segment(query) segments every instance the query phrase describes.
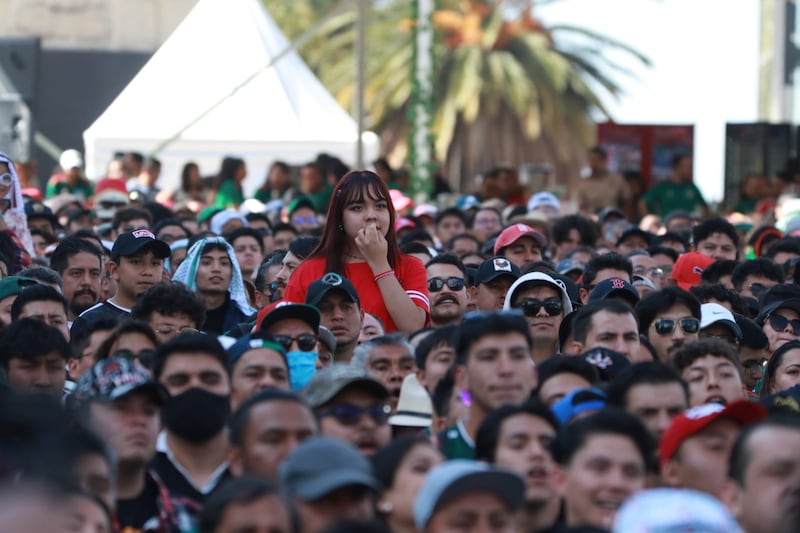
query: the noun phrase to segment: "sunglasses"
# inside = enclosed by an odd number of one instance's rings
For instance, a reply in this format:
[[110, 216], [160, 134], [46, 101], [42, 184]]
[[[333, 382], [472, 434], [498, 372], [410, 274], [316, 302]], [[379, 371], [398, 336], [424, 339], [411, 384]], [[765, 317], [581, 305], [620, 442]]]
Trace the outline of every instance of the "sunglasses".
[[276, 341], [283, 346], [286, 351], [291, 351], [291, 346], [294, 340], [296, 341], [300, 350], [307, 352], [316, 350], [317, 338], [314, 334], [302, 334], [294, 337], [283, 335], [275, 335], [273, 336]]
[[779, 315], [770, 315], [768, 318], [769, 323], [773, 330], [778, 331], [783, 331], [786, 329], [787, 325], [791, 325], [792, 334], [796, 336], [800, 336], [800, 319], [790, 320], [783, 316]]
[[351, 426], [356, 425], [366, 413], [376, 424], [381, 425], [386, 423], [391, 413], [391, 407], [387, 404], [381, 403], [362, 407], [351, 404], [340, 404], [319, 412], [318, 417], [334, 417], [341, 425]]
[[518, 305], [525, 316], [532, 317], [537, 315], [542, 307], [544, 307], [546, 313], [550, 316], [555, 316], [560, 315], [563, 311], [563, 305], [561, 300], [553, 299], [549, 299], [544, 301], [533, 299], [526, 299], [521, 301]]
[[445, 284], [446, 284], [449, 289], [453, 291], [459, 291], [465, 287], [466, 282], [464, 278], [454, 277], [450, 277], [445, 280], [445, 279], [439, 277], [435, 277], [427, 280], [427, 287], [429, 292], [438, 292], [442, 290]]
[[316, 217], [304, 217], [298, 216], [292, 218], [292, 223], [297, 225], [302, 224], [314, 224], [318, 221]]
[[4, 185], [8, 185], [12, 184], [13, 180], [13, 176], [9, 173], [2, 173], [4, 174], [0, 174], [0, 184]]
[[155, 329], [156, 332], [163, 335], [172, 335], [178, 333], [199, 333], [199, 330], [190, 326], [186, 326], [179, 328], [169, 325], [165, 325]]
[[155, 350], [145, 349], [137, 353], [134, 353], [126, 349], [119, 349], [111, 357], [127, 359], [133, 361], [138, 361], [140, 365], [147, 369], [152, 369], [156, 353]]
[[693, 318], [683, 318], [678, 320], [667, 318], [656, 319], [654, 323], [655, 330], [658, 335], [668, 335], [674, 332], [678, 324], [679, 324], [684, 333], [693, 334], [698, 333], [700, 326], [700, 320]]

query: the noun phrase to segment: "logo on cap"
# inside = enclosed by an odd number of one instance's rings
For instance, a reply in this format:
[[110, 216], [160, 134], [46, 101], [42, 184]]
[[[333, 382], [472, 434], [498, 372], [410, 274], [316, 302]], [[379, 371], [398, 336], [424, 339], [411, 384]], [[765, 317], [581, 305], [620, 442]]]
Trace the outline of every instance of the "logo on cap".
[[336, 286], [340, 285], [344, 282], [341, 276], [335, 273], [326, 273], [321, 279], [322, 282], [327, 285]]
[[594, 352], [593, 352], [586, 356], [585, 360], [589, 363], [593, 365], [602, 369], [606, 369], [613, 366], [613, 360], [606, 354], [599, 350]]
[[698, 275], [702, 275], [704, 271], [704, 269], [703, 269], [698, 266], [694, 266], [692, 270], [693, 273]]
[[154, 234], [150, 231], [145, 229], [140, 229], [132, 232], [132, 235], [136, 238], [147, 238], [154, 239], [156, 238]]
[[493, 266], [495, 271], [505, 271], [512, 272], [511, 264], [509, 260], [505, 258], [495, 258], [493, 261]]
[[624, 282], [622, 279], [616, 278], [612, 278], [612, 288], [615, 289], [622, 289], [625, 287]]
[[722, 405], [715, 403], [708, 403], [695, 407], [684, 412], [685, 417], [694, 420], [700, 419], [725, 410]]

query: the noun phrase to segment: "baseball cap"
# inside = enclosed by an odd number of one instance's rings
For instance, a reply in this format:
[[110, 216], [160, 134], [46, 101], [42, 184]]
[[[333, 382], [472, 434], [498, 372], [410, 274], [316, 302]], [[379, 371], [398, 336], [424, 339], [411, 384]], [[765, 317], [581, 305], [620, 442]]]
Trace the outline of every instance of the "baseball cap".
[[376, 492], [382, 490], [373, 473], [371, 465], [367, 459], [352, 446], [340, 440], [323, 436], [319, 436], [305, 440], [296, 447], [279, 467], [278, 476], [282, 485], [292, 497], [308, 501], [316, 501], [340, 488], [352, 486], [364, 486]]
[[766, 317], [775, 311], [781, 308], [787, 308], [800, 312], [800, 288], [796, 285], [783, 283], [772, 287], [763, 293], [759, 301], [759, 306], [760, 310], [755, 321], [762, 325]]
[[13, 295], [18, 295], [25, 288], [37, 284], [37, 281], [31, 278], [20, 276], [11, 276], [0, 280], [0, 300], [1, 300]]
[[673, 267], [672, 276], [680, 288], [688, 291], [692, 287], [700, 284], [702, 274], [705, 268], [714, 262], [713, 258], [699, 252], [688, 252], [680, 255]]
[[560, 202], [556, 196], [549, 192], [541, 192], [531, 196], [528, 202], [527, 207], [528, 211], [533, 211], [542, 207], [552, 207], [560, 211]]
[[602, 225], [606, 223], [608, 219], [612, 217], [618, 219], [625, 219], [626, 217], [624, 213], [619, 208], [615, 207], [608, 207], [601, 210], [598, 216], [599, 223]]
[[81, 154], [78, 150], [72, 149], [68, 149], [63, 151], [60, 157], [59, 162], [60, 167], [65, 171], [74, 168], [79, 168], [83, 166], [83, 158]]
[[515, 280], [519, 278], [520, 274], [519, 268], [506, 258], [501, 256], [495, 256], [482, 262], [475, 276], [475, 285], [485, 284], [494, 280], [502, 276], [507, 276], [511, 277]]
[[331, 352], [331, 353], [335, 352], [337, 343], [334, 335], [329, 329], [322, 325], [319, 325], [319, 341], [323, 343]]
[[327, 294], [332, 290], [339, 290], [345, 293], [349, 299], [359, 305], [360, 302], [358, 294], [352, 283], [346, 278], [337, 273], [331, 272], [325, 274], [319, 279], [311, 283], [308, 288], [306, 294], [306, 303], [317, 307]]
[[616, 246], [618, 246], [622, 243], [629, 237], [634, 236], [638, 236], [644, 239], [648, 245], [651, 243], [653, 235], [648, 232], [643, 230], [636, 226], [632, 226], [622, 232], [619, 236], [616, 242]]
[[520, 290], [535, 286], [550, 286], [556, 289], [561, 295], [564, 316], [572, 311], [572, 304], [564, 282], [560, 280], [555, 279], [549, 275], [541, 272], [531, 272], [520, 277], [513, 283], [507, 292], [503, 308], [505, 310], [513, 309], [511, 304], [515, 293]]
[[285, 360], [286, 356], [286, 350], [281, 344], [274, 340], [272, 336], [265, 332], [260, 330], [251, 334], [244, 335], [234, 342], [227, 350], [232, 366], [235, 366], [239, 359], [246, 353], [252, 350], [263, 348], [267, 348], [275, 351], [282, 355]]
[[417, 217], [427, 216], [433, 218], [435, 218], [439, 211], [435, 205], [427, 203], [422, 204], [414, 208], [413, 215]]
[[746, 425], [766, 417], [767, 412], [764, 406], [759, 403], [745, 400], [738, 400], [725, 406], [715, 403], [706, 404], [692, 408], [675, 417], [661, 437], [659, 444], [659, 459], [662, 466], [673, 457], [685, 440], [699, 433], [716, 420], [723, 418], [730, 418], [742, 425]]
[[742, 340], [742, 332], [733, 315], [728, 309], [717, 303], [705, 303], [701, 305], [701, 312], [700, 329], [702, 330], [714, 324], [722, 324], [728, 327], [734, 334], [738, 340]]
[[575, 389], [559, 400], [551, 406], [551, 410], [561, 426], [566, 424], [580, 414], [605, 408], [607, 401], [607, 396], [602, 390], [592, 387]]
[[431, 426], [433, 418], [433, 406], [431, 398], [427, 391], [420, 383], [415, 373], [411, 373], [404, 378], [402, 384], [395, 414], [388, 419], [389, 424], [394, 426], [427, 428]]
[[282, 320], [289, 319], [298, 319], [308, 324], [316, 332], [318, 332], [321, 319], [320, 311], [315, 307], [311, 305], [288, 302], [279, 302], [261, 310], [257, 319], [258, 329], [266, 331], [272, 325]]
[[500, 234], [495, 241], [493, 253], [498, 256], [500, 250], [512, 244], [523, 237], [532, 237], [539, 245], [542, 249], [546, 247], [546, 237], [528, 225], [517, 223], [505, 228]]
[[421, 530], [429, 522], [436, 510], [462, 495], [474, 492], [489, 492], [500, 498], [510, 510], [515, 511], [522, 505], [525, 494], [525, 485], [521, 477], [511, 471], [480, 462], [461, 459], [455, 459], [443, 463], [429, 471], [427, 476], [415, 499], [413, 509], [415, 526]]
[[79, 403], [94, 400], [101, 400], [112, 401], [136, 391], [147, 392], [160, 405], [165, 404], [169, 397], [167, 390], [159, 383], [152, 380], [148, 371], [143, 367], [130, 359], [118, 357], [112, 357], [96, 362], [78, 381], [72, 395], [72, 400]]
[[390, 198], [396, 212], [400, 212], [411, 207], [413, 207], [414, 203], [412, 199], [408, 197], [401, 191], [397, 189], [390, 189]]
[[111, 251], [111, 259], [115, 261], [121, 257], [134, 255], [146, 248], [150, 248], [156, 257], [162, 259], [169, 257], [171, 253], [169, 245], [165, 242], [157, 239], [151, 231], [146, 229], [138, 229], [131, 232], [120, 234], [115, 241]]
[[594, 302], [609, 299], [614, 296], [618, 295], [624, 298], [627, 303], [633, 308], [640, 299], [637, 289], [630, 283], [620, 278], [609, 278], [598, 283], [589, 295], [588, 302]]
[[52, 210], [40, 201], [30, 201], [25, 204], [25, 214], [28, 219], [39, 217], [46, 218], [55, 224], [57, 221], [57, 217], [53, 214]]
[[579, 355], [587, 362], [596, 367], [599, 375], [602, 381], [610, 382], [623, 370], [632, 364], [630, 360], [623, 354], [605, 347], [595, 347]]
[[335, 363], [330, 366], [319, 370], [310, 380], [303, 394], [311, 407], [316, 408], [320, 407], [328, 402], [346, 388], [356, 385], [373, 393], [381, 399], [388, 398], [389, 393], [384, 385], [370, 376], [365, 369], [346, 363]]
[[643, 533], [668, 532], [698, 532], [741, 533], [741, 529], [729, 509], [716, 498], [706, 493], [684, 488], [662, 487], [638, 492], [625, 501], [616, 515], [612, 531], [618, 533], [638, 532]]
[[583, 273], [587, 265], [573, 258], [567, 258], [557, 263], [555, 268], [558, 273], [565, 275], [571, 272], [578, 271]]

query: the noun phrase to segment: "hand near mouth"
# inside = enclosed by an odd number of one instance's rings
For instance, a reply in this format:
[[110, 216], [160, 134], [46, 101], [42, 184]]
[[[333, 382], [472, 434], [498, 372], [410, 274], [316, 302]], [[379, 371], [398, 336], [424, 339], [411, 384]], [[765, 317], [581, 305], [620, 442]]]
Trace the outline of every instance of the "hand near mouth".
[[370, 266], [383, 263], [387, 260], [388, 252], [388, 242], [378, 229], [376, 225], [371, 223], [359, 230], [355, 240], [355, 245]]

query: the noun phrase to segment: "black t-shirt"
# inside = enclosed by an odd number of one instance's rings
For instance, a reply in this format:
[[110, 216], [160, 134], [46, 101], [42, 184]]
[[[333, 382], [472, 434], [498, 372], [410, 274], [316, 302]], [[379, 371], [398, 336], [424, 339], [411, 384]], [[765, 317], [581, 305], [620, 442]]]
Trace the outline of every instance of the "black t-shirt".
[[214, 309], [208, 309], [206, 313], [206, 319], [204, 325], [203, 323], [202, 331], [219, 336], [225, 334], [225, 320], [229, 307], [232, 303], [230, 297], [230, 293], [226, 293], [226, 298], [224, 303], [220, 306]]
[[130, 316], [130, 311], [115, 305], [107, 301], [99, 303], [84, 311], [74, 322], [72, 327], [74, 328], [77, 323], [79, 328], [83, 326], [79, 323], [92, 322], [99, 319], [121, 320]]
[[117, 516], [120, 527], [123, 531], [127, 527], [137, 530], [142, 530], [145, 524], [150, 520], [158, 517], [159, 510], [158, 503], [159, 493], [157, 483], [147, 475], [144, 489], [135, 499], [117, 499]]

